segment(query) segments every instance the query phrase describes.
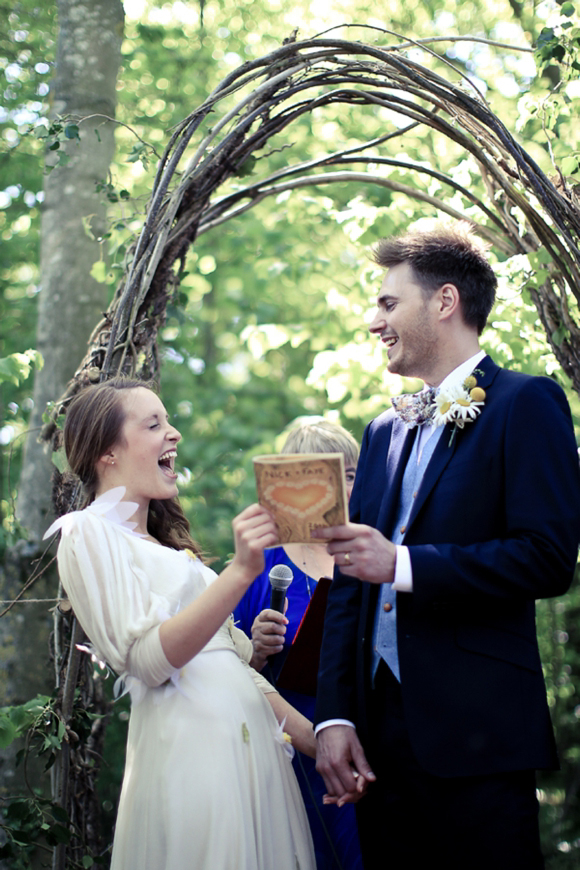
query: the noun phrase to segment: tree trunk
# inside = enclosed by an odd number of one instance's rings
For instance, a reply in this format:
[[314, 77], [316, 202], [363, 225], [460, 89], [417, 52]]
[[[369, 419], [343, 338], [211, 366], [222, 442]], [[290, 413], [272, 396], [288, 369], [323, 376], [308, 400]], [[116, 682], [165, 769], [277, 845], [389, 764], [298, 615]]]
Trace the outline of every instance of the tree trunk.
[[[114, 146], [114, 124], [98, 117], [79, 124], [80, 140], [71, 140], [62, 146], [71, 157], [67, 165], [50, 169], [46, 176], [42, 221], [41, 272], [37, 333], [37, 346], [44, 358], [44, 368], [36, 373], [31, 430], [26, 443], [17, 504], [17, 516], [29, 534], [29, 543], [12, 556], [12, 583], [4, 581], [4, 598], [9, 598], [30, 570], [30, 558], [39, 553], [39, 543], [51, 517], [51, 460], [37, 440], [47, 402], [58, 398], [84, 354], [89, 334], [105, 304], [105, 288], [90, 276], [91, 265], [100, 257], [100, 244], [86, 233], [82, 220], [89, 219], [94, 236], [104, 233], [105, 209], [94, 183], [107, 177]], [[59, 0], [59, 32], [54, 85], [53, 114], [80, 120], [96, 113], [113, 117], [116, 103], [116, 75], [119, 67], [124, 15], [121, 0]], [[17, 606], [0, 621], [0, 653], [4, 666], [0, 688], [6, 703], [17, 703], [53, 686], [52, 672], [47, 668], [48, 644], [51, 622], [47, 604]], [[43, 582], [33, 588], [33, 597], [44, 597], [57, 587], [55, 582]], [[47, 164], [55, 161], [57, 152], [48, 151]], [[20, 571], [15, 570], [14, 561], [25, 561]], [[24, 667], [24, 649], [29, 660]]]
[[[106, 214], [94, 182], [107, 179], [114, 148], [114, 124], [101, 117], [82, 120], [98, 113], [113, 118], [116, 104], [116, 80], [121, 58], [124, 16], [121, 0], [58, 0], [59, 32], [52, 102], [52, 116], [66, 116], [79, 125], [80, 140], [72, 139], [60, 147], [71, 157], [67, 165], [57, 165], [46, 173], [41, 231], [41, 291], [39, 295], [37, 346], [44, 358], [44, 368], [36, 374], [31, 431], [25, 447], [16, 514], [29, 533], [28, 545], [23, 541], [10, 553], [0, 577], [1, 598], [11, 600], [31, 571], [31, 558], [39, 553], [39, 543], [51, 517], [51, 460], [37, 441], [47, 401], [58, 399], [83, 356], [90, 333], [106, 303], [104, 286], [90, 277], [91, 266], [102, 255], [96, 238], [104, 233]], [[4, 704], [20, 703], [41, 692], [50, 694], [54, 686], [54, 667], [50, 664], [49, 639], [52, 623], [49, 603], [17, 605], [0, 620], [0, 692]], [[16, 784], [12, 752], [6, 752], [0, 762], [0, 792], [12, 792]], [[53, 571], [31, 589], [33, 598], [55, 597], [57, 585]], [[59, 152], [47, 151], [46, 165], [60, 163]], [[89, 222], [93, 237], [85, 231], [84, 222]]]
[[[90, 276], [91, 266], [101, 255], [99, 243], [86, 232], [83, 219], [89, 220], [93, 236], [103, 235], [105, 226], [105, 208], [95, 187], [96, 181], [107, 180], [114, 147], [114, 125], [103, 118], [93, 118], [79, 124], [80, 140], [72, 140], [61, 146], [70, 156], [69, 164], [51, 169], [46, 176], [41, 235], [41, 278], [36, 345], [44, 358], [44, 368], [36, 374], [31, 430], [25, 449], [16, 515], [29, 532], [32, 541], [37, 541], [49, 523], [51, 513], [50, 490], [51, 463], [37, 437], [47, 403], [58, 398], [84, 355], [88, 337], [106, 303], [104, 286]], [[59, 33], [53, 94], [53, 115], [70, 116], [75, 120], [98, 114], [114, 117], [116, 102], [116, 78], [120, 63], [124, 16], [121, 0], [59, 0]], [[47, 155], [47, 164], [57, 162], [59, 151]]]

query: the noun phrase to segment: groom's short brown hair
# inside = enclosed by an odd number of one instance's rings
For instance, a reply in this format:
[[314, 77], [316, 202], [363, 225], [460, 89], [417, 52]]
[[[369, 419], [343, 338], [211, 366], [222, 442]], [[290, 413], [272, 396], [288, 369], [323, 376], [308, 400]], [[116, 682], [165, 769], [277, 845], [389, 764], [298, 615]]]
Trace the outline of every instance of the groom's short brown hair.
[[486, 245], [474, 234], [467, 222], [459, 222], [452, 226], [440, 224], [430, 231], [410, 231], [401, 235], [380, 240], [373, 249], [374, 260], [381, 267], [388, 268], [407, 262], [411, 267], [418, 283], [426, 295], [430, 295], [445, 283], [454, 284], [458, 289], [463, 317], [467, 324], [477, 329], [478, 334], [482, 333], [494, 302], [497, 279], [485, 255]]

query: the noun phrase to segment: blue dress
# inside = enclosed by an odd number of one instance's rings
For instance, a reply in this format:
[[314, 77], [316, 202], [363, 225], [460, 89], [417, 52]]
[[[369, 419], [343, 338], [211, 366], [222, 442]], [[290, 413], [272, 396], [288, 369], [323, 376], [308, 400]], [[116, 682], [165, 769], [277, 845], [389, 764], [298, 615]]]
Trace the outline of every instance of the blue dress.
[[[341, 808], [323, 805], [322, 798], [326, 791], [323, 779], [316, 771], [314, 759], [297, 752], [294, 759], [294, 768], [303, 797], [314, 843], [317, 866], [317, 870], [363, 870], [355, 816], [354, 805], [349, 804]], [[234, 613], [235, 624], [250, 637], [252, 625], [257, 615], [270, 606], [270, 592], [269, 573], [274, 565], [285, 564], [292, 569], [294, 577], [287, 594], [288, 604], [286, 615], [289, 621], [282, 651], [270, 657], [262, 673], [274, 686], [315, 587], [317, 581], [307, 575], [290, 560], [282, 546], [265, 551], [265, 567], [263, 573], [256, 578], [239, 603]], [[287, 690], [280, 690], [281, 695], [310, 720], [314, 717], [315, 697]]]

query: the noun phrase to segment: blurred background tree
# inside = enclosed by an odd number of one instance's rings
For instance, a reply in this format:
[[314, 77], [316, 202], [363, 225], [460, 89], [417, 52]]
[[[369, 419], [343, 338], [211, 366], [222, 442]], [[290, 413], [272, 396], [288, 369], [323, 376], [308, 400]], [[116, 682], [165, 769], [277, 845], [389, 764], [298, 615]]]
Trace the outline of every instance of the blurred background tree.
[[[96, 112], [113, 117], [114, 99], [107, 108], [76, 100], [56, 109], [61, 70], [56, 54], [74, 61], [75, 37], [57, 47], [57, 36], [67, 4], [78, 15], [84, 3], [46, 4], [22, 0], [2, 10], [9, 25], [0, 38], [5, 82], [0, 120], [4, 152], [0, 159], [0, 270], [1, 358], [40, 346], [35, 327], [43, 298], [50, 294], [47, 266], [39, 258], [43, 197], [64, 187], [86, 141], [102, 162], [73, 193], [76, 229], [92, 247], [75, 260], [80, 269], [49, 318], [61, 334], [45, 343], [44, 383], [54, 383], [53, 400], [61, 393], [49, 351], [66, 349], [71, 375], [82, 355], [71, 341], [86, 342], [86, 331], [68, 305], [95, 290], [97, 300], [112, 296], [129, 245], [142, 220], [158, 158], [173, 128], [233, 69], [274, 49], [298, 26], [301, 39], [348, 22], [371, 25], [412, 38], [442, 37], [432, 48], [479, 85], [493, 109], [547, 173], [578, 177], [578, 21], [571, 3], [465, 2], [458, 7], [447, 0], [390, 1], [380, 14], [366, 2], [259, 0], [155, 3], [148, 0], [126, 0], [121, 69], [117, 79], [116, 152], [109, 169], [103, 117], [81, 121]], [[435, 207], [402, 194], [349, 182], [282, 193], [200, 237], [189, 255], [161, 337], [163, 399], [184, 438], [180, 450], [182, 500], [199, 540], [220, 567], [231, 548], [230, 518], [254, 497], [251, 455], [279, 449], [279, 434], [302, 414], [322, 414], [343, 423], [360, 439], [365, 423], [388, 404], [388, 397], [415, 385], [385, 372], [383, 353], [365, 330], [379, 277], [368, 256], [368, 246], [379, 237], [438, 216]], [[578, 702], [580, 639], [575, 628], [580, 599], [576, 590], [555, 602], [540, 602], [538, 619], [548, 687], [564, 768], [563, 773], [541, 777], [544, 841], [554, 868], [575, 866], [580, 844]], [[500, 294], [483, 343], [501, 365], [556, 378], [567, 389], [578, 429], [580, 405], [551, 350], [529, 294], [530, 275], [542, 266], [494, 249], [492, 255], [500, 280]], [[40, 481], [32, 493], [44, 498], [47, 492], [22, 449], [26, 428], [38, 426], [49, 393], [33, 393], [31, 376], [2, 382], [1, 540], [9, 561], [25, 535], [29, 554], [46, 524], [46, 503], [33, 515], [21, 500], [17, 521], [14, 506], [19, 479]], [[266, 157], [272, 170], [382, 135], [387, 118], [382, 110], [339, 105], [303, 117], [271, 144]], [[430, 131], [416, 127], [381, 152], [392, 158], [442, 169], [471, 191], [483, 194], [479, 169], [464, 151]], [[443, 190], [435, 179], [396, 167], [381, 170], [390, 178], [447, 200], [461, 214], [476, 216], [469, 200]], [[115, 748], [103, 780], [105, 808], [114, 813], [114, 783], [123, 767], [118, 729], [108, 729]], [[46, 665], [46, 641], [34, 630], [35, 648], [24, 606], [15, 613], [29, 636], [32, 656]], [[46, 151], [73, 156], [43, 176]], [[347, 38], [364, 40], [378, 37], [354, 27], [340, 33]], [[60, 131], [53, 128], [55, 110], [66, 116]], [[426, 56], [418, 46], [408, 51], [421, 64]], [[476, 37], [482, 41], [449, 42], [450, 36]], [[384, 46], [401, 41], [385, 32]], [[114, 720], [126, 719], [126, 710], [114, 710]], [[73, 213], [64, 195], [59, 204]]]

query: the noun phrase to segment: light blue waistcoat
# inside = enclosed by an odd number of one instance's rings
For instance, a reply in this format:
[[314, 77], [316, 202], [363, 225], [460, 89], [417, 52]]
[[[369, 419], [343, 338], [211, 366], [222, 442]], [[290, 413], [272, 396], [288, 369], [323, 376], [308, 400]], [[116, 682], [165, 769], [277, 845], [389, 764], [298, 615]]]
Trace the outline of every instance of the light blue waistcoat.
[[[434, 430], [419, 452], [420, 428], [416, 438], [404, 472], [395, 524], [390, 539], [394, 544], [402, 544], [416, 494], [421, 484], [424, 474], [442, 433], [444, 426]], [[396, 609], [396, 592], [390, 583], [383, 583], [375, 616], [372, 649], [372, 675], [373, 681], [381, 658], [385, 661], [400, 683], [400, 675], [397, 642]]]

